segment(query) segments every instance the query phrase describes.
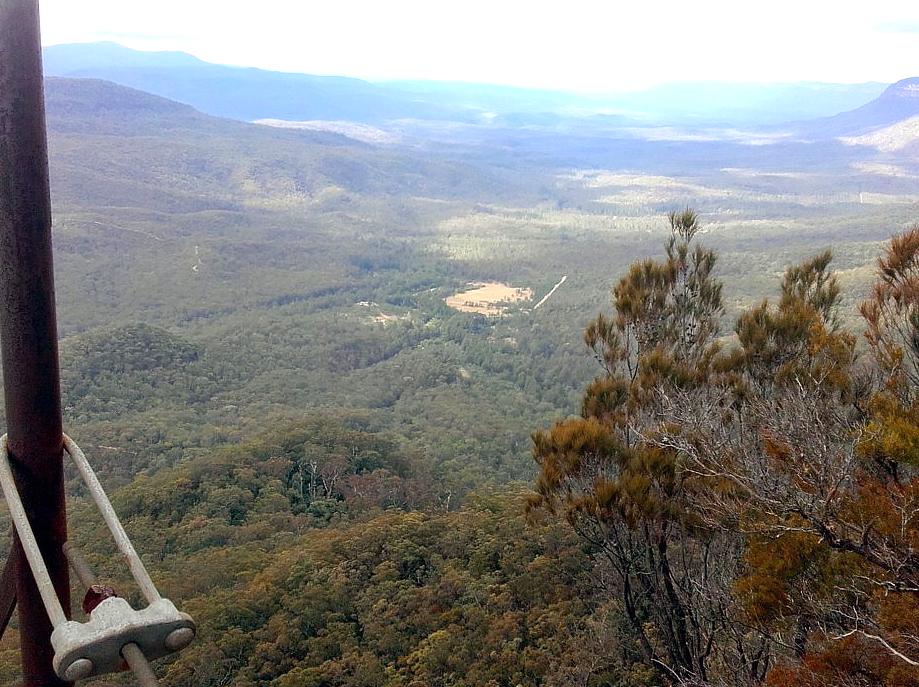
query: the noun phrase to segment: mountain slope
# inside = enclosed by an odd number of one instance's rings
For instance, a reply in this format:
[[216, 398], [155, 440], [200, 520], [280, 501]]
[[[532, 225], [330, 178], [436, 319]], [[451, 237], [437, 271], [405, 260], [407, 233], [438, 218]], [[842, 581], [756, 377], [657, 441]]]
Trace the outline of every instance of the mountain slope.
[[892, 125], [878, 129], [862, 135], [842, 138], [843, 142], [855, 145], [871, 146], [882, 152], [889, 153], [903, 151], [916, 145], [919, 141], [919, 115], [902, 120]]
[[189, 54], [181, 52], [159, 52], [141, 51], [130, 49], [113, 42], [101, 42], [88, 44], [65, 44], [48, 47], [43, 50], [43, 69], [48, 76], [60, 76], [77, 71], [108, 67], [116, 65], [124, 67], [148, 67], [177, 68], [203, 66], [208, 64]]
[[[59, 175], [55, 190], [58, 198], [77, 205], [125, 206], [187, 211], [215, 208], [291, 206], [349, 194], [380, 196], [495, 197], [516, 186], [509, 180], [498, 180], [493, 172], [466, 164], [445, 162], [423, 152], [371, 146], [334, 133], [278, 129], [208, 116], [186, 105], [101, 80], [49, 78], [46, 83], [47, 120], [52, 140], [53, 169]], [[95, 145], [87, 147], [86, 140], [95, 140]]]
[[806, 132], [824, 137], [857, 136], [878, 129], [890, 126], [919, 115], [919, 76], [902, 80], [890, 86], [877, 98], [858, 108], [830, 117], [806, 123], [804, 127]]
[[52, 77], [45, 80], [45, 94], [49, 129], [62, 133], [153, 135], [180, 129], [196, 129], [209, 126], [211, 118], [197, 111], [193, 107], [150, 94], [96, 79], [71, 79]]
[[[108, 43], [52, 46], [44, 49], [45, 75], [103, 79], [191, 105], [209, 114], [248, 121], [262, 118], [344, 120], [375, 122], [400, 118], [430, 118], [445, 117], [442, 108], [435, 104], [420, 102], [410, 96], [397, 94], [359, 79], [275, 72], [210, 64], [183, 53], [147, 53]], [[460, 113], [451, 113], [451, 118], [461, 119]]]

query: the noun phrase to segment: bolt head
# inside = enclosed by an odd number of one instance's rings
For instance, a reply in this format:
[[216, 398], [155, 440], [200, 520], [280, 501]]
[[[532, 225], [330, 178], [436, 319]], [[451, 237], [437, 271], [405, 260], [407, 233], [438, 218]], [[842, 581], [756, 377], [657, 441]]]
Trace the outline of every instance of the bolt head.
[[92, 661], [85, 658], [81, 658], [71, 663], [67, 668], [63, 676], [64, 680], [71, 682], [87, 678], [94, 672], [95, 667]]
[[195, 637], [195, 631], [191, 628], [186, 627], [175, 630], [168, 635], [165, 641], [166, 647], [171, 651], [180, 651], [189, 645]]

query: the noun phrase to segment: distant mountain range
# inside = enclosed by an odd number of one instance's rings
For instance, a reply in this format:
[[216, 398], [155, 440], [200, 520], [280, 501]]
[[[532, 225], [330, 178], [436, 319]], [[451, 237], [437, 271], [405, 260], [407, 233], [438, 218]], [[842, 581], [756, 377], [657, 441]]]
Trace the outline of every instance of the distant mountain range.
[[372, 146], [333, 132], [293, 130], [258, 125], [204, 114], [190, 106], [104, 80], [49, 77], [45, 81], [45, 98], [51, 154], [52, 183], [57, 201], [72, 207], [92, 206], [155, 208], [191, 213], [205, 209], [235, 210], [251, 205], [283, 207], [293, 201], [322, 203], [327, 211], [349, 206], [351, 196], [364, 195], [376, 198], [418, 196], [444, 198], [469, 197], [504, 200], [508, 197], [529, 197], [533, 190], [517, 175], [432, 156], [423, 151]]
[[436, 103], [416, 102], [411, 97], [358, 79], [294, 74], [210, 64], [183, 53], [134, 51], [111, 42], [52, 46], [44, 50], [45, 75], [102, 79], [191, 105], [203, 112], [217, 116], [248, 121], [266, 118], [293, 120], [350, 120], [370, 123], [402, 118], [445, 119], [460, 118], [461, 113], [454, 110], [447, 112]]
[[88, 77], [111, 81], [188, 104], [211, 115], [251, 121], [260, 119], [348, 121], [376, 125], [403, 119], [453, 122], [494, 126], [558, 126], [573, 119], [588, 119], [596, 125], [676, 125], [761, 126], [826, 117], [858, 107], [882, 94], [886, 85], [877, 83], [845, 84], [807, 83], [785, 84], [729, 83], [700, 82], [664, 85], [638, 92], [591, 95], [478, 84], [414, 81], [373, 83], [353, 78], [286, 73], [212, 64], [181, 52], [139, 52], [112, 42], [50, 46], [44, 50], [45, 70], [48, 76]]
[[919, 77], [901, 80], [890, 86], [876, 98], [857, 108], [823, 119], [808, 124], [806, 128], [809, 132], [833, 136], [855, 136], [895, 124], [919, 115]]

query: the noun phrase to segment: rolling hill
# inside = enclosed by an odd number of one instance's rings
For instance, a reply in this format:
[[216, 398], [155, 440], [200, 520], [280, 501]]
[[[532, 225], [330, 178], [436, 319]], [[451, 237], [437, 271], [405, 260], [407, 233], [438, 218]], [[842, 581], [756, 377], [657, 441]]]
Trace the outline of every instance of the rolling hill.
[[[335, 133], [280, 129], [214, 117], [183, 104], [106, 81], [50, 77], [45, 83], [49, 131], [55, 142], [52, 169], [61, 172], [56, 187], [57, 198], [74, 204], [192, 209], [237, 209], [247, 206], [287, 206], [320, 202], [347, 203], [348, 194], [379, 196], [459, 198], [472, 195], [497, 198], [524, 188], [509, 175], [459, 162], [447, 162], [419, 151], [408, 152], [385, 147], [374, 147]], [[100, 184], [99, 171], [120, 171]], [[83, 143], [94, 139], [98, 145], [88, 149]]]

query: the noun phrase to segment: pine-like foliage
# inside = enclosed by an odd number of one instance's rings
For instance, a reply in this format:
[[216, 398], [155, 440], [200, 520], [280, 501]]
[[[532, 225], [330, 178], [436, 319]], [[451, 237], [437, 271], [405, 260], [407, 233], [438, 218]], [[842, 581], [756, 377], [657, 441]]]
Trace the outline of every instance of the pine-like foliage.
[[585, 339], [604, 371], [585, 391], [581, 415], [534, 434], [534, 455], [540, 469], [530, 509], [562, 513], [594, 550], [599, 596], [616, 601], [629, 626], [618, 646], [622, 665], [645, 665], [659, 683], [690, 685], [918, 685], [919, 677], [919, 401], [919, 226], [893, 239], [879, 262], [878, 278], [869, 300], [861, 306], [868, 354], [861, 355], [857, 337], [840, 326], [840, 289], [827, 251], [786, 271], [777, 303], [765, 301], [739, 315], [732, 337], [720, 336], [721, 286], [712, 275], [717, 256], [695, 242], [698, 218], [689, 210], [670, 215], [672, 234], [663, 260], [635, 263], [613, 291], [613, 316], [600, 315], [587, 327]]

